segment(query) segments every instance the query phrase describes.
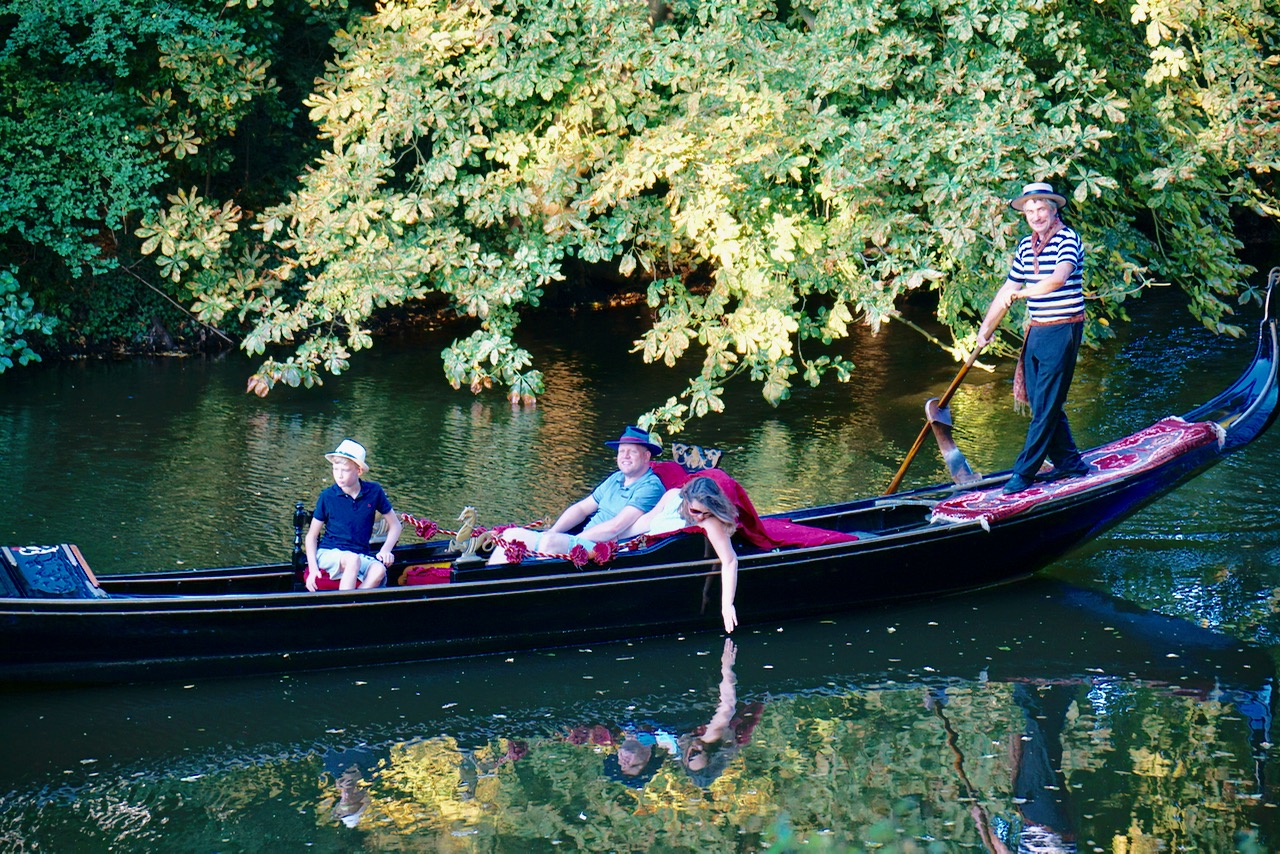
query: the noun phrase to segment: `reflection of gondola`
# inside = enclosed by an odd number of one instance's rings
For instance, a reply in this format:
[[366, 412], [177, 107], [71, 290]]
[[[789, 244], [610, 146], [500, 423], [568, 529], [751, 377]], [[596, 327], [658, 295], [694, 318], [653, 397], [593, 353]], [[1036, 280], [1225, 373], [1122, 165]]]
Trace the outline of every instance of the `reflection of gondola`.
[[[94, 584], [77, 552], [67, 547], [4, 550], [11, 565], [0, 598], [0, 680], [101, 679], [276, 670], [430, 658], [668, 633], [715, 625], [719, 616], [706, 613], [708, 575], [717, 568], [702, 539], [685, 535], [622, 554], [603, 567], [552, 560], [501, 567], [452, 568], [451, 583], [355, 592], [298, 593], [293, 568], [285, 565], [112, 576]], [[1278, 344], [1269, 291], [1255, 359], [1226, 391], [1194, 410], [1085, 453], [1092, 474], [1009, 496], [999, 494], [1000, 476], [966, 487], [938, 486], [789, 514], [798, 523], [858, 535], [856, 539], [805, 547], [742, 550], [736, 608], [745, 625], [988, 586], [1032, 573], [1208, 468], [1264, 431], [1276, 417]], [[451, 562], [445, 543], [401, 547], [392, 579], [404, 579], [410, 566]]]
[[[95, 688], [88, 702], [83, 692], [13, 691], [0, 707], [0, 729], [10, 734], [9, 751], [17, 767], [59, 769], [109, 747], [118, 761], [134, 756], [196, 757], [204, 751], [221, 752], [225, 738], [241, 743], [307, 743], [334, 726], [334, 709], [341, 709], [341, 738], [377, 742], [445, 731], [463, 744], [481, 743], [497, 735], [524, 737], [541, 732], [566, 731], [586, 720], [617, 721], [661, 714], [670, 722], [705, 722], [721, 644], [717, 635], [678, 640], [663, 638], [507, 658], [489, 657], [361, 670], [357, 679], [341, 672], [297, 673], [284, 682], [271, 678], [198, 684]], [[866, 690], [916, 690], [993, 682], [1091, 685], [1112, 681], [1164, 685], [1187, 697], [1233, 703], [1247, 723], [1257, 752], [1268, 739], [1274, 666], [1265, 650], [1183, 620], [1146, 611], [1111, 596], [1044, 579], [1033, 579], [1023, 584], [880, 611], [857, 611], [833, 621], [802, 622], [738, 637], [738, 694], [742, 700]], [[231, 710], [255, 709], [251, 719]]]

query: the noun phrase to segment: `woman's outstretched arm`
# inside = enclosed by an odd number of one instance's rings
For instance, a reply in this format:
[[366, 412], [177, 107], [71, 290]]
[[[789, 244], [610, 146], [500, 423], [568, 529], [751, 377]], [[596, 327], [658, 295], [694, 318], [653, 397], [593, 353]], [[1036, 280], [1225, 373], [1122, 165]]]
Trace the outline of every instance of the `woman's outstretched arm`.
[[735, 605], [737, 581], [737, 557], [733, 547], [727, 527], [719, 519], [711, 518], [703, 521], [702, 526], [721, 564], [721, 607], [725, 630], [730, 634], [738, 624]]

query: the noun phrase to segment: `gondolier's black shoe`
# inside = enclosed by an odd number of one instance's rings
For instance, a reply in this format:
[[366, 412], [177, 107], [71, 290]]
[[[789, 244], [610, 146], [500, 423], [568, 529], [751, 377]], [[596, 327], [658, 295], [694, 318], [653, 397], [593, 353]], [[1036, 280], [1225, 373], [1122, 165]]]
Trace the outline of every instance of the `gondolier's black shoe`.
[[1081, 461], [1076, 466], [1060, 468], [1056, 467], [1048, 473], [1038, 476], [1038, 479], [1045, 481], [1055, 481], [1072, 477], [1086, 476], [1092, 472], [1089, 466]]
[[1032, 486], [1035, 482], [1035, 478], [1028, 478], [1016, 473], [1010, 477], [1010, 478], [1002, 488], [1002, 493], [1006, 495], [1023, 491]]

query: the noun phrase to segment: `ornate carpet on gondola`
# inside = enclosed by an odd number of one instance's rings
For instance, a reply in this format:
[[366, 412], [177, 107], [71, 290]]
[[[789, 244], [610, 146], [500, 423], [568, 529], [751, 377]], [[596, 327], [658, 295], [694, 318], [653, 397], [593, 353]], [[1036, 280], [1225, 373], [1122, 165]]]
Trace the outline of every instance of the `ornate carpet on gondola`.
[[997, 521], [1028, 510], [1045, 501], [1074, 493], [1159, 466], [1184, 453], [1214, 441], [1223, 442], [1222, 428], [1214, 422], [1189, 422], [1172, 415], [1139, 432], [1083, 453], [1082, 458], [1091, 470], [1088, 475], [1066, 478], [1059, 481], [1038, 481], [1028, 489], [1009, 495], [1001, 494], [1001, 484], [991, 488], [965, 492], [936, 505], [931, 516], [933, 522]]

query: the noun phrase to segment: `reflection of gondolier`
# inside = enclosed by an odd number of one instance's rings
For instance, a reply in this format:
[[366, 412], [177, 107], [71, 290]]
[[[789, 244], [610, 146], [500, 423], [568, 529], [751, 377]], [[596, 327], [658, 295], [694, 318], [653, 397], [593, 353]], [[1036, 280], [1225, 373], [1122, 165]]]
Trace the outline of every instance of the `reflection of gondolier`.
[[1018, 850], [1030, 852], [1075, 852], [1077, 848], [1069, 814], [1067, 799], [1069, 791], [1062, 768], [1062, 730], [1075, 695], [1074, 686], [1050, 685], [1037, 688], [1023, 682], [1014, 685], [1014, 699], [1024, 712], [1025, 724], [1022, 737], [1014, 740], [1015, 757], [1013, 786], [1015, 801], [1024, 824], [1018, 831]]
[[964, 769], [962, 756], [957, 745], [957, 735], [944, 711], [948, 699], [945, 688], [930, 689], [924, 703], [942, 722], [947, 733], [949, 745], [956, 755], [955, 767], [959, 773], [966, 797], [973, 802], [970, 810], [985, 849], [994, 854], [1073, 854], [1078, 851], [1068, 803], [1069, 789], [1062, 766], [1062, 734], [1068, 711], [1075, 698], [1076, 686], [1059, 684], [1039, 686], [1018, 681], [1013, 688], [1013, 697], [1024, 716], [1023, 733], [1014, 736], [1010, 744], [1011, 752], [1013, 800], [1017, 807], [1017, 816], [990, 816], [980, 803], [975, 789]]
[[1083, 277], [1084, 250], [1079, 235], [1065, 223], [1058, 212], [1067, 200], [1046, 183], [1028, 183], [1010, 205], [1023, 213], [1033, 233], [1019, 241], [1006, 281], [993, 299], [978, 334], [977, 347], [981, 350], [990, 341], [1005, 311], [1019, 298], [1028, 302], [1029, 328], [1019, 365], [1019, 376], [1025, 378], [1025, 401], [1020, 395], [1022, 384], [1015, 377], [1015, 397], [1031, 406], [1032, 419], [1022, 451], [1013, 466], [1013, 474], [1002, 490], [1008, 495], [1031, 487], [1046, 456], [1055, 466], [1047, 480], [1089, 473], [1076, 447], [1063, 409], [1073, 376], [1082, 335], [1084, 316]]

